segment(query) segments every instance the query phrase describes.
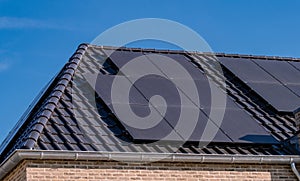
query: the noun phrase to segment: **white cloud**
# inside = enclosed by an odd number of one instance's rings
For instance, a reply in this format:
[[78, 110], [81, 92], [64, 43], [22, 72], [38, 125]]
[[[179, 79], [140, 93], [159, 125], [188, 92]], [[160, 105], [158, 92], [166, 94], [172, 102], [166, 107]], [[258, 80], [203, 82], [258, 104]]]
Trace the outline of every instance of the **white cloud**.
[[45, 21], [32, 19], [26, 18], [7, 17], [6, 17], [0, 17], [0, 29], [14, 29], [25, 28], [44, 29], [65, 29], [60, 26]]

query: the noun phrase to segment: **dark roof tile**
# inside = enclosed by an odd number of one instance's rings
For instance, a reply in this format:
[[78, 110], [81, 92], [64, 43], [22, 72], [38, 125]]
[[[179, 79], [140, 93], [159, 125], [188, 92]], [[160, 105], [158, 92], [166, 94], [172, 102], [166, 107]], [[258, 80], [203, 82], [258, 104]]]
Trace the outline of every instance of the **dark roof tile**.
[[[130, 135], [111, 112], [108, 107], [86, 82], [82, 76], [74, 77], [74, 72], [99, 73], [94, 70], [98, 70], [103, 74], [116, 74], [116, 67], [110, 62], [103, 64], [106, 59], [103, 49], [110, 50], [117, 50], [113, 47], [100, 47], [92, 45], [81, 44], [77, 50], [66, 65], [50, 85], [42, 97], [34, 107], [29, 117], [25, 118], [22, 125], [14, 130], [2, 146], [0, 160], [2, 161], [16, 149], [25, 148], [29, 149], [54, 150], [95, 151], [140, 152], [151, 152], [168, 153], [172, 152], [204, 154], [237, 154], [260, 155], [283, 155], [296, 153], [290, 149], [285, 149], [281, 143], [276, 144], [226, 143], [211, 143], [205, 146], [200, 146], [194, 143], [187, 143], [178, 147], [177, 143], [167, 142], [159, 144], [143, 143], [134, 143]], [[188, 62], [199, 69], [203, 69], [212, 74], [206, 74], [220, 87], [241, 110], [249, 115], [258, 124], [280, 141], [284, 141], [294, 135], [296, 131], [294, 120], [290, 115], [284, 115], [279, 113], [266, 103], [264, 99], [251, 90], [245, 83], [238, 78], [228, 69], [223, 69], [226, 80], [226, 87], [222, 86], [220, 82], [222, 78], [215, 69], [218, 57], [229, 57], [241, 59], [244, 61], [250, 61], [247, 59], [263, 59], [273, 61], [295, 61], [300, 62], [300, 59], [290, 58], [245, 55], [229, 54], [213, 54], [193, 52], [146, 49], [126, 48], [122, 47], [117, 49], [121, 51], [168, 54], [182, 54], [190, 58]]]

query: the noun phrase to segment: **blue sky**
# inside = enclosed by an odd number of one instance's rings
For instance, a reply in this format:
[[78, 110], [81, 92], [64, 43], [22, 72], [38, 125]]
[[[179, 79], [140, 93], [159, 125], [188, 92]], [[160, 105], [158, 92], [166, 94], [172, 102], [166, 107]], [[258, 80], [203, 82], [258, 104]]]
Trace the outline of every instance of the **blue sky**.
[[[215, 52], [285, 56], [300, 57], [300, 1], [294, 0], [283, 1], [279, 0], [209, 0], [205, 1], [197, 0], [193, 1], [159, 0], [118, 0], [101, 1], [97, 0], [80, 1], [72, 0], [51, 0], [47, 1], [29, 0], [0, 0], [0, 81], [1, 85], [0, 94], [0, 141], [2, 141], [15, 124], [38, 93], [47, 83], [64, 65], [80, 43], [85, 42], [90, 42], [100, 33], [113, 26], [126, 21], [141, 18], [164, 18], [179, 22], [193, 29], [204, 38]], [[151, 43], [146, 45], [152, 48], [166, 48], [159, 44]]]

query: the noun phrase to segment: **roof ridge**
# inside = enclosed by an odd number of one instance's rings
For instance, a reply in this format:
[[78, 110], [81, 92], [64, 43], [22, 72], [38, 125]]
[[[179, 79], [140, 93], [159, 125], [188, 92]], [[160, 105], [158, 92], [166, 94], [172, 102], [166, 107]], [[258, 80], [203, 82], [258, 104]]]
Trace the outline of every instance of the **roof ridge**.
[[22, 148], [31, 149], [33, 149], [35, 144], [47, 123], [58, 104], [66, 88], [74, 75], [77, 68], [83, 55], [88, 47], [88, 45], [86, 44], [80, 44], [75, 52], [71, 57], [68, 62], [64, 67], [61, 73], [62, 74], [58, 76], [58, 78], [57, 82], [54, 87], [53, 90], [46, 99], [47, 100], [42, 107], [43, 107], [36, 116], [36, 120], [34, 124], [31, 128], [30, 131], [27, 136], [27, 140], [24, 143]]
[[222, 53], [215, 53], [216, 56], [221, 57], [225, 57], [238, 58], [255, 59], [271, 60], [284, 61], [300, 61], [300, 58], [289, 57], [273, 56], [259, 55], [243, 54], [238, 54]]
[[133, 51], [155, 52], [160, 53], [181, 54], [188, 53], [193, 54], [210, 55], [214, 55], [218, 57], [225, 57], [236, 58], [255, 59], [271, 60], [284, 61], [295, 61], [300, 62], [300, 57], [298, 58], [291, 57], [277, 56], [256, 55], [248, 54], [244, 54], [224, 53], [205, 52], [195, 51], [175, 50], [165, 49], [161, 49], [141, 48], [128, 47], [122, 46], [123, 47], [110, 46], [102, 46], [98, 45], [88, 44], [88, 46], [96, 48], [100, 48], [112, 50], [116, 50]]

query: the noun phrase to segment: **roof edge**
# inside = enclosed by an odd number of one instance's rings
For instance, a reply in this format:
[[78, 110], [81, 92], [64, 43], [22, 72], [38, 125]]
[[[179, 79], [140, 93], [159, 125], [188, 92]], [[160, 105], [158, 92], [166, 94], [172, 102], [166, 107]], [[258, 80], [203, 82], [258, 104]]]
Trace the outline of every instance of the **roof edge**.
[[[32, 126], [31, 132], [28, 135], [27, 139], [24, 143], [22, 148], [27, 149], [33, 149], [34, 145], [39, 137], [45, 126], [48, 120], [51, 116], [62, 95], [66, 87], [69, 83], [73, 76], [81, 59], [81, 58], [88, 46], [87, 44], [80, 44], [75, 52], [71, 57], [68, 62], [54, 79], [52, 83], [54, 87], [53, 89], [45, 99], [46, 101], [43, 105], [43, 109], [39, 110], [35, 122]], [[14, 132], [15, 133], [10, 133], [4, 140], [1, 145], [2, 150], [0, 150], [1, 154], [2, 154], [15, 137], [17, 132], [21, 129], [21, 126], [27, 121], [28, 117], [25, 117], [22, 123], [19, 128], [18, 126]], [[36, 107], [38, 103], [37, 103], [31, 107]], [[44, 94], [48, 91], [45, 90]], [[57, 87], [60, 86], [60, 88]]]
[[86, 43], [89, 47], [100, 48], [111, 50], [115, 50], [134, 51], [155, 52], [160, 53], [169, 53], [182, 54], [186, 53], [195, 54], [201, 54], [220, 57], [236, 58], [255, 59], [269, 60], [288, 61], [295, 61], [300, 62], [300, 58], [289, 57], [279, 56], [273, 56], [259, 55], [245, 54], [225, 53], [205, 52], [195, 51], [175, 50], [163, 49], [145, 48], [125, 47], [124, 46], [120, 47], [111, 46], [99, 45], [90, 44]]
[[[28, 137], [24, 144], [22, 148], [31, 149], [33, 149], [35, 144], [47, 123], [58, 104], [66, 88], [73, 77], [78, 66], [81, 60], [83, 55], [88, 47], [86, 44], [80, 44], [75, 52], [71, 57], [68, 62], [64, 67], [64, 71], [59, 76], [58, 74], [58, 79], [55, 86], [49, 96], [47, 101], [44, 105], [43, 107], [44, 107], [40, 112], [35, 125], [33, 127], [28, 135]], [[63, 87], [59, 88], [58, 87], [62, 85], [62, 86]]]
[[268, 156], [264, 155], [219, 155], [213, 154], [209, 155], [205, 154], [192, 154], [172, 153], [170, 154], [164, 153], [124, 152], [89, 152], [83, 151], [79, 152], [75, 151], [55, 151], [33, 150], [28, 150], [20, 149], [12, 153], [0, 166], [0, 181], [5, 176], [22, 161], [27, 159], [38, 160], [61, 160], [78, 161], [82, 160], [87, 161], [120, 161], [138, 163], [145, 163], [154, 161], [159, 160], [159, 162], [175, 162], [198, 163], [221, 163], [234, 164], [238, 163], [259, 164], [283, 164], [300, 163], [300, 155], [286, 155], [276, 156], [272, 155]]

